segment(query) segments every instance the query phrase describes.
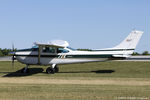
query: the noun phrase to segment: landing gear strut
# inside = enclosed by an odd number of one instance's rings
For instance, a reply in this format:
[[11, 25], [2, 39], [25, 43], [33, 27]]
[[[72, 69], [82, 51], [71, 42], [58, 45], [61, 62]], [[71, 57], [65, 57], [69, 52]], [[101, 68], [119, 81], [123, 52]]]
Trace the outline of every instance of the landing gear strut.
[[53, 74], [59, 72], [59, 68], [56, 64], [52, 64], [52, 66], [47, 68], [46, 71], [47, 74]]
[[21, 70], [21, 73], [29, 73], [29, 68], [28, 70], [29, 65], [25, 65], [27, 66]]
[[59, 67], [57, 65], [53, 68], [55, 69], [55, 73], [58, 73], [59, 71]]

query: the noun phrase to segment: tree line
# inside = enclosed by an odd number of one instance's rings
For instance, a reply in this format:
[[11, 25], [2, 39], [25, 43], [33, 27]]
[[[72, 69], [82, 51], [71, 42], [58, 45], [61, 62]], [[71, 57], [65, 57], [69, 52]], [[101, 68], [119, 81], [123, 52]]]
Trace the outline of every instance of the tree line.
[[150, 55], [150, 53], [148, 51], [145, 51], [142, 53], [135, 52], [131, 55]]
[[[0, 56], [10, 56], [11, 54], [9, 53], [14, 51], [11, 49], [6, 49], [8, 48], [2, 49], [0, 47]], [[148, 51], [145, 51], [142, 53], [135, 52], [131, 55], [150, 55], [150, 53]], [[90, 49], [78, 49], [76, 50], [85, 51], [93, 51]], [[17, 50], [16, 48], [15, 51]]]
[[14, 51], [10, 49], [8, 49], [4, 48], [6, 49], [1, 49], [0, 47], [0, 56], [7, 56], [11, 55], [10, 52]]

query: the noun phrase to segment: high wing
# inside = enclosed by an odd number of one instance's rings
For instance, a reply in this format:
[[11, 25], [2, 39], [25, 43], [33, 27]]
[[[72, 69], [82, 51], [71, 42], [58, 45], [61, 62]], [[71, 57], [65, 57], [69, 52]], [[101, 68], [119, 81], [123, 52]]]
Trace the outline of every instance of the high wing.
[[64, 48], [69, 46], [69, 43], [67, 41], [61, 40], [54, 40], [52, 41], [51, 41], [47, 43], [35, 43], [35, 45], [42, 46], [54, 47], [59, 48]]
[[39, 46], [43, 46], [44, 48], [44, 46], [49, 47], [53, 47], [60, 48], [64, 48], [64, 46], [58, 45], [49, 44], [45, 43], [36, 43], [35, 45]]

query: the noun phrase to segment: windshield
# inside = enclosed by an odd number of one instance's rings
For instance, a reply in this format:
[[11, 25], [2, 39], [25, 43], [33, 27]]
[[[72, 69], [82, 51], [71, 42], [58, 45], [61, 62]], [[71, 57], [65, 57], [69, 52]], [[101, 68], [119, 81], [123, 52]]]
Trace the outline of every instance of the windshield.
[[31, 50], [34, 51], [38, 51], [39, 47], [36, 45], [32, 47]]
[[39, 48], [37, 47], [39, 46], [36, 45], [32, 46], [32, 48]]

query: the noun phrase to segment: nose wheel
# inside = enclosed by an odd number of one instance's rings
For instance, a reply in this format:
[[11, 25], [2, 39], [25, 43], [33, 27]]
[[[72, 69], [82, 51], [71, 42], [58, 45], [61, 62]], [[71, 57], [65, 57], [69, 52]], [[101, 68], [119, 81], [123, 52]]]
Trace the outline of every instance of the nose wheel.
[[53, 66], [47, 68], [46, 71], [47, 74], [53, 74], [59, 72], [59, 67], [55, 64], [51, 65]]
[[29, 65], [25, 65], [27, 66], [21, 70], [21, 73], [29, 73], [29, 68], [28, 70]]

